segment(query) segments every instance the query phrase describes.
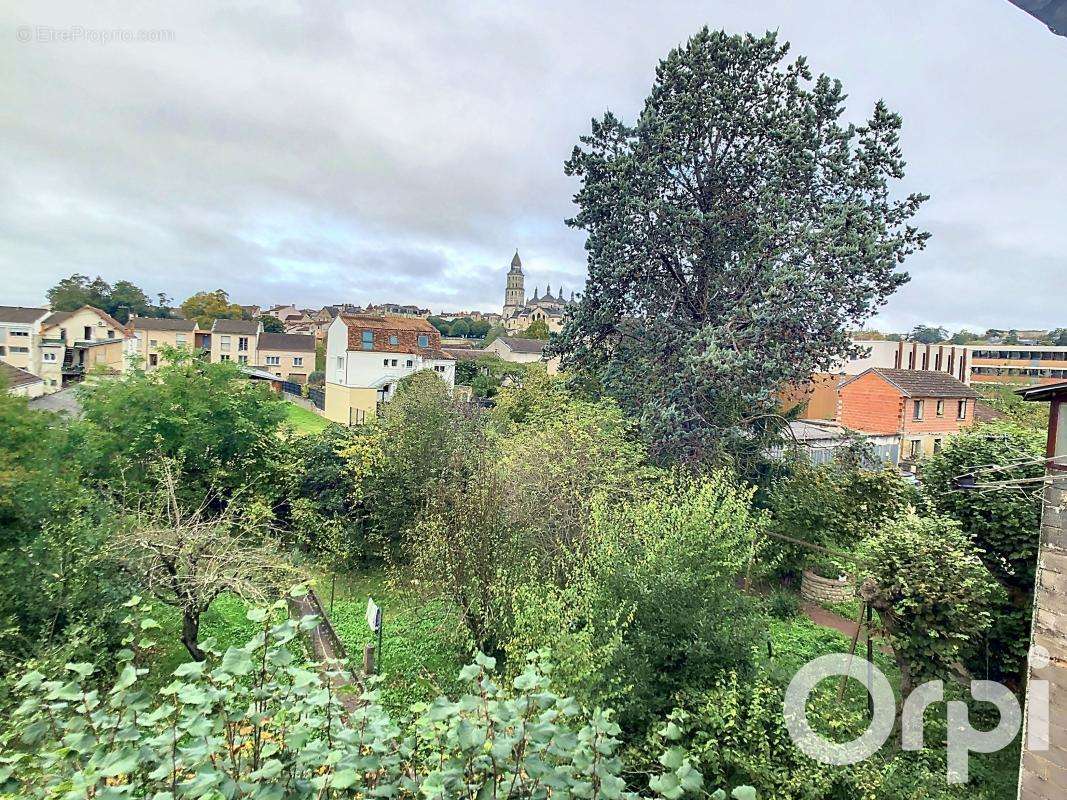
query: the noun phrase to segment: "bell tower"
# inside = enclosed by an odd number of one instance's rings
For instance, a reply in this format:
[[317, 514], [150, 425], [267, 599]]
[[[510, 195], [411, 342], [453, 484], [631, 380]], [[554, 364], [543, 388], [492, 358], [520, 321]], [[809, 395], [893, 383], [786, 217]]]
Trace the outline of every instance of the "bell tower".
[[516, 250], [507, 277], [503, 315], [505, 319], [509, 318], [525, 305], [524, 275], [522, 271], [521, 258]]

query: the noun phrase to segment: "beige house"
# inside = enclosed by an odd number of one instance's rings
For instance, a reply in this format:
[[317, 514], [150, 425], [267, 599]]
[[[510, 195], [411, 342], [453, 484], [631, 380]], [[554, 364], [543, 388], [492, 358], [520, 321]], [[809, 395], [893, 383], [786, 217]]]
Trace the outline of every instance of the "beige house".
[[195, 321], [180, 319], [164, 319], [144, 317], [133, 317], [129, 323], [130, 337], [127, 341], [127, 354], [131, 357], [138, 357], [143, 368], [149, 371], [159, 366], [165, 348], [192, 349], [198, 345], [197, 338], [199, 329]]
[[36, 374], [40, 372], [40, 331], [42, 322], [49, 316], [50, 312], [43, 308], [0, 306], [0, 358], [12, 366]]
[[262, 323], [252, 320], [216, 319], [211, 327], [210, 344], [210, 359], [213, 363], [232, 362], [247, 366], [255, 366], [260, 363], [257, 348], [257, 340], [262, 331]]
[[[42, 340], [48, 343], [61, 342], [63, 347], [61, 373], [70, 376], [79, 376], [91, 371], [105, 371], [112, 374], [120, 374], [126, 370], [125, 341], [126, 335], [125, 327], [117, 320], [102, 310], [87, 305], [75, 311], [51, 313], [44, 321], [41, 328]], [[43, 353], [42, 360], [50, 367], [54, 360]]]
[[258, 358], [256, 366], [284, 380], [302, 384], [307, 382], [308, 376], [315, 366], [315, 344], [316, 340], [314, 335], [303, 335], [261, 332], [258, 336], [256, 351]]
[[13, 395], [25, 397], [32, 399], [45, 394], [46, 385], [43, 379], [25, 370], [11, 365], [4, 361], [0, 360], [0, 384], [4, 385], [7, 392]]
[[558, 373], [560, 361], [558, 356], [548, 359], [544, 355], [543, 350], [548, 343], [542, 340], [508, 336], [501, 336], [491, 342], [483, 352], [489, 352], [494, 353], [504, 360], [517, 363], [529, 363], [544, 362], [549, 375]]

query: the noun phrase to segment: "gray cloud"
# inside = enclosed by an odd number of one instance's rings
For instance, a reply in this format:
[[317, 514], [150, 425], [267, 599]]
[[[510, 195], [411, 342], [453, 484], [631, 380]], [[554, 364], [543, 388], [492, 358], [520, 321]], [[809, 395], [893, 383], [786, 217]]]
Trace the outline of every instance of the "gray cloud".
[[[881, 312], [879, 323], [900, 329], [920, 322], [1028, 327], [1065, 325], [1063, 187], [1067, 182], [1061, 135], [1067, 123], [1067, 45], [1008, 2], [959, 5], [912, 0], [889, 4], [741, 2], [688, 3], [400, 3], [174, 4], [174, 8], [131, 8], [127, 3], [26, 3], [5, 18], [0, 45], [0, 274], [6, 288], [2, 303], [39, 303], [50, 284], [74, 271], [135, 280], [149, 292], [166, 291], [179, 299], [198, 289], [226, 287], [239, 302], [315, 304], [396, 300], [440, 307], [497, 307], [512, 250], [519, 247], [532, 285], [579, 288], [584, 274], [583, 236], [564, 227], [576, 186], [562, 174], [562, 163], [592, 117], [609, 108], [632, 120], [649, 88], [656, 60], [704, 23], [737, 31], [776, 29], [815, 67], [845, 81], [851, 114], [859, 120], [881, 96], [906, 119], [903, 145], [910, 164], [906, 188], [933, 194], [921, 221], [934, 235], [930, 248], [908, 264], [913, 280]], [[18, 42], [17, 26], [172, 30], [170, 42]]]

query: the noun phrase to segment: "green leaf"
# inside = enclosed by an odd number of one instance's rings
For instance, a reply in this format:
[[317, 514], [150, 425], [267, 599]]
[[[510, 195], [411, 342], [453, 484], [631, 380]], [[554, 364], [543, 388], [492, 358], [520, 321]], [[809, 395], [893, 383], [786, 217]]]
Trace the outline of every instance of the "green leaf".
[[736, 800], [757, 800], [757, 794], [755, 789], [750, 786], [746, 785], [734, 788], [730, 796]]
[[234, 675], [245, 675], [252, 671], [252, 662], [250, 654], [242, 648], [231, 646], [226, 652], [220, 665], [222, 670]]

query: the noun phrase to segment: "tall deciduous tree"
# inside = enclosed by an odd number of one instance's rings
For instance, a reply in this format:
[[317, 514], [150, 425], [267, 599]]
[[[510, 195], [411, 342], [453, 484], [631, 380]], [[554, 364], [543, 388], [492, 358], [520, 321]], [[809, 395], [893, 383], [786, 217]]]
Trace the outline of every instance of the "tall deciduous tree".
[[210, 292], [199, 292], [186, 299], [181, 305], [182, 312], [186, 319], [196, 320], [201, 327], [210, 327], [214, 319], [241, 319], [243, 315], [243, 310], [240, 305], [231, 303], [227, 292], [221, 289]]
[[815, 80], [803, 57], [786, 64], [787, 45], [779, 44], [774, 34], [733, 36], [704, 29], [659, 64], [653, 89], [634, 127], [607, 113], [580, 142], [564, 169], [582, 182], [575, 198], [580, 211], [567, 224], [587, 231], [588, 275], [586, 289], [557, 346], [571, 366], [590, 372], [627, 407], [636, 412], [661, 453], [697, 462], [760, 449], [751, 432], [761, 430], [783, 384], [802, 383], [854, 350], [847, 332], [860, 326], [908, 277], [896, 269], [928, 236], [908, 223], [926, 198], [921, 193], [896, 198], [892, 184], [903, 177], [904, 161], [897, 141], [902, 120], [879, 101], [870, 119], [859, 128], [841, 123], [845, 96], [841, 83], [822, 74]]

